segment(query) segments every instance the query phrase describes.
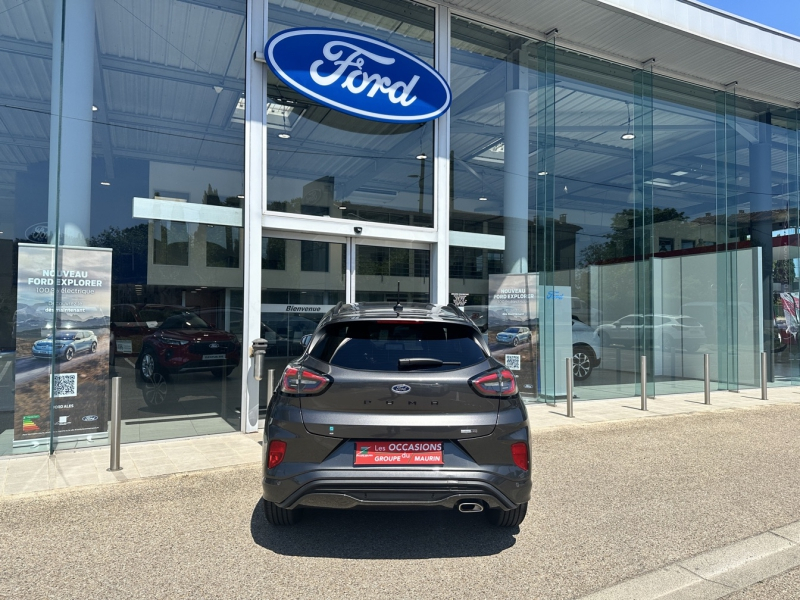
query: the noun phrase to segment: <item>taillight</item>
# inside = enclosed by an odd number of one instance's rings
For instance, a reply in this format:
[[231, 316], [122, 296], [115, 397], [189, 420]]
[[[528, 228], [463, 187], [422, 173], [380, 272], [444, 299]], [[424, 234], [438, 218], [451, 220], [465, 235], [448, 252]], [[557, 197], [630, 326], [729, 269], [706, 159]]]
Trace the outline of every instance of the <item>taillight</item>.
[[526, 443], [522, 442], [518, 442], [511, 445], [511, 452], [514, 463], [520, 468], [526, 471], [529, 470], [528, 447]]
[[272, 469], [279, 465], [284, 459], [286, 448], [286, 442], [279, 440], [273, 440], [269, 442], [268, 453], [268, 464], [267, 462], [268, 469]]
[[497, 369], [482, 374], [472, 378], [469, 382], [475, 392], [485, 397], [503, 397], [512, 396], [517, 393], [516, 379], [511, 371], [507, 369]]
[[289, 366], [285, 370], [282, 377], [281, 388], [282, 393], [313, 395], [322, 393], [330, 384], [332, 380], [328, 377], [314, 372], [304, 368], [298, 368]]

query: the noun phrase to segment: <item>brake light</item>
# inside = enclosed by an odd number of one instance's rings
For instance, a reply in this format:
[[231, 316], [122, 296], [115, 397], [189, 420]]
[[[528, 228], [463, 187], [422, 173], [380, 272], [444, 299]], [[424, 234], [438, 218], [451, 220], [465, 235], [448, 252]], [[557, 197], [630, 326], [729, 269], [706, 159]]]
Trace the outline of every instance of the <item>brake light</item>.
[[484, 397], [506, 397], [515, 395], [517, 391], [516, 379], [511, 371], [507, 369], [497, 369], [482, 374], [472, 378], [469, 382], [475, 392]]
[[286, 442], [279, 440], [273, 440], [269, 442], [268, 453], [268, 469], [272, 469], [279, 465], [284, 459], [286, 448]]
[[511, 445], [511, 452], [514, 463], [520, 468], [526, 471], [529, 470], [528, 447], [526, 443], [522, 442], [518, 442]]
[[326, 390], [332, 380], [328, 377], [324, 375], [316, 373], [304, 368], [298, 368], [289, 366], [285, 370], [282, 377], [281, 388], [281, 392], [292, 394], [299, 394], [312, 395], [319, 394]]
[[383, 319], [377, 320], [377, 324], [419, 324], [424, 323], [427, 321], [418, 320], [402, 319], [398, 318], [396, 319]]

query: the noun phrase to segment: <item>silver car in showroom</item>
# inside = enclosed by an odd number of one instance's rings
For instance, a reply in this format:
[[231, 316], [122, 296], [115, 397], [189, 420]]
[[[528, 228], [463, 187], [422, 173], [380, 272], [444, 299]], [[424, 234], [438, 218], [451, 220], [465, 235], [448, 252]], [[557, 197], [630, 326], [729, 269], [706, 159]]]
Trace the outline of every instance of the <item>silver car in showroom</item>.
[[32, 347], [32, 353], [35, 357], [44, 358], [50, 358], [55, 351], [56, 359], [62, 359], [69, 362], [77, 354], [81, 352], [95, 353], [97, 350], [97, 339], [94, 333], [88, 330], [59, 330], [55, 336], [55, 345], [52, 334], [43, 339], [36, 341]]

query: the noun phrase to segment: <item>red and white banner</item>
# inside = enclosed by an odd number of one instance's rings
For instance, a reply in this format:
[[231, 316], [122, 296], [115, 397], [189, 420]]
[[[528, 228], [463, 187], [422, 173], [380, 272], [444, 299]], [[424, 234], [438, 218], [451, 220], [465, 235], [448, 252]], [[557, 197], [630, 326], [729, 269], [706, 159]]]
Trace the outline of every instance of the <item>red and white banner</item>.
[[795, 336], [800, 328], [800, 322], [797, 320], [800, 315], [800, 294], [796, 292], [792, 293], [781, 293], [780, 295], [782, 302], [786, 324], [787, 331]]
[[354, 465], [443, 465], [443, 442], [425, 441], [372, 441], [370, 442], [356, 442]]

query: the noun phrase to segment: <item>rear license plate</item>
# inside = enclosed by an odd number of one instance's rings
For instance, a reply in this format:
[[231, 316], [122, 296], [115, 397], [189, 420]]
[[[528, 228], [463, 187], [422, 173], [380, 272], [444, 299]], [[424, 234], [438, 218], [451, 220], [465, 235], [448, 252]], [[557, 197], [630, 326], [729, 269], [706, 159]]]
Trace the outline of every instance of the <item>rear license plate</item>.
[[393, 442], [382, 441], [356, 442], [354, 464], [359, 465], [443, 465], [443, 442], [427, 441], [405, 441]]
[[221, 360], [225, 359], [225, 354], [207, 354], [202, 357], [202, 360]]

